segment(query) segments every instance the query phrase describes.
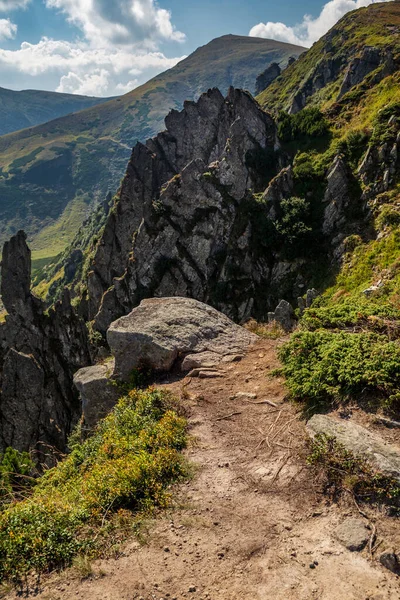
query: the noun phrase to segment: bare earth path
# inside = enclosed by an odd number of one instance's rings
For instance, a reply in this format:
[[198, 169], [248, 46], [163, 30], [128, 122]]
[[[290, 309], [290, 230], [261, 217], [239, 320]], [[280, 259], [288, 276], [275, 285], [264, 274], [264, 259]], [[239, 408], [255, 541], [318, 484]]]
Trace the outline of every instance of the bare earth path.
[[[347, 516], [359, 516], [357, 509], [350, 501], [340, 507], [328, 504], [305, 461], [304, 425], [292, 404], [284, 401], [285, 391], [280, 380], [268, 377], [268, 372], [277, 366], [276, 352], [277, 342], [261, 340], [241, 362], [222, 366], [222, 377], [214, 379], [194, 379], [186, 386], [185, 401], [189, 408], [189, 419], [193, 441], [187, 453], [189, 460], [196, 465], [194, 478], [188, 483], [177, 488], [177, 505], [152, 523], [147, 543], [141, 546], [135, 541], [128, 542], [120, 559], [99, 561], [94, 564], [95, 576], [81, 581], [67, 572], [43, 582], [43, 590], [37, 597], [44, 600], [137, 600], [186, 599], [201, 600], [400, 600], [400, 580], [371, 559], [367, 548], [362, 554], [349, 552], [334, 539], [331, 531]], [[369, 511], [377, 525], [378, 533], [400, 545], [395, 521]], [[179, 395], [189, 379], [165, 385]], [[256, 394], [257, 398], [232, 398], [239, 392]], [[278, 405], [254, 404], [266, 399]]]

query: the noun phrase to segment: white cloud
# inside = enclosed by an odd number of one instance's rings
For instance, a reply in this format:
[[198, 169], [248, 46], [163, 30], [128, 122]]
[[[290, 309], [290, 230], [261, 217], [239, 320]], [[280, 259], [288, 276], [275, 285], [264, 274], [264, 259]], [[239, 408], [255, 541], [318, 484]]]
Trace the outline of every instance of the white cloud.
[[[182, 57], [168, 58], [157, 49], [160, 41], [181, 41], [185, 38], [184, 34], [176, 30], [171, 21], [171, 14], [157, 5], [155, 0], [42, 0], [49, 9], [57, 9], [65, 15], [67, 20], [79, 28], [82, 33], [81, 38], [73, 41], [56, 40], [43, 37], [38, 43], [22, 42], [18, 49], [7, 50], [0, 48], [0, 76], [3, 84], [17, 89], [28, 86], [78, 94], [105, 96], [117, 95], [131, 90], [158, 73], [174, 66]], [[14, 38], [18, 28], [8, 19], [0, 20], [0, 40]], [[21, 8], [27, 5], [31, 0], [0, 0], [0, 10], [12, 4]]]
[[58, 9], [65, 13], [69, 21], [81, 29], [88, 41], [95, 46], [103, 46], [107, 44], [130, 45], [139, 43], [152, 44], [159, 40], [183, 41], [186, 37], [183, 33], [176, 30], [171, 21], [171, 13], [157, 6], [154, 0], [45, 0], [48, 7]]
[[348, 12], [381, 1], [394, 1], [392, 0], [331, 0], [324, 5], [321, 12], [318, 17], [314, 18], [308, 15], [305, 15], [302, 22], [292, 27], [286, 25], [280, 22], [274, 22], [260, 23], [252, 28], [249, 35], [253, 37], [257, 37], [268, 38], [299, 45], [309, 47], [322, 36], [332, 27], [336, 24], [338, 20]]
[[129, 80], [126, 84], [120, 84], [122, 83], [117, 84], [116, 89], [119, 94], [125, 94], [131, 91], [137, 87], [138, 87], [139, 83], [139, 79]]
[[4, 12], [23, 8], [26, 8], [28, 4], [30, 4], [31, 0], [0, 0], [0, 12]]
[[63, 92], [101, 96], [117, 95], [134, 88], [156, 74], [172, 67], [183, 57], [168, 58], [160, 52], [147, 50], [137, 47], [120, 47], [108, 48], [93, 47], [86, 42], [69, 42], [42, 38], [36, 45], [24, 41], [19, 49], [13, 50], [0, 49], [0, 71], [3, 81], [6, 74], [11, 73], [15, 82], [14, 87], [20, 87], [18, 76], [23, 83], [23, 87], [27, 87], [28, 79], [31, 86], [31, 80], [53, 82], [42, 87], [55, 89]]
[[17, 31], [17, 25], [11, 22], [10, 19], [0, 19], [0, 40], [9, 39], [11, 39], [15, 38]]
[[92, 96], [102, 96], [106, 95], [109, 85], [109, 72], [104, 69], [97, 69], [91, 73], [83, 75], [82, 77], [78, 77], [75, 73], [71, 72], [68, 75], [61, 78], [60, 83], [56, 91], [66, 93], [73, 93]]

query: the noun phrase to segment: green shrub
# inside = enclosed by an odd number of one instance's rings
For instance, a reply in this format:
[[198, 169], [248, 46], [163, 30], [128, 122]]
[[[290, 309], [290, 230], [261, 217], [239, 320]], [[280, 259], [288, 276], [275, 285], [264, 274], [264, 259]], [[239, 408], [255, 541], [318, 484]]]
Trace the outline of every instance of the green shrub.
[[383, 229], [387, 226], [396, 227], [400, 227], [400, 210], [392, 206], [385, 205], [382, 208], [376, 221], [376, 224], [379, 230]]
[[281, 111], [278, 118], [278, 135], [282, 142], [288, 142], [293, 141], [297, 138], [303, 136], [314, 138], [322, 137], [329, 134], [329, 123], [318, 108], [307, 108], [293, 115]]
[[363, 130], [352, 130], [347, 135], [347, 136], [341, 139], [334, 145], [335, 149], [335, 154], [342, 154], [345, 158], [347, 163], [354, 169], [356, 169], [361, 159], [364, 154], [369, 142], [369, 136], [367, 132]]
[[287, 344], [283, 346], [280, 352], [280, 358], [283, 364], [282, 372], [286, 378], [286, 383], [292, 397], [302, 401], [329, 404], [334, 400], [355, 397], [366, 391], [373, 392], [375, 397], [386, 399], [395, 393], [400, 389], [400, 345], [396, 342], [389, 342], [387, 338], [374, 333], [353, 334], [344, 332], [334, 333], [325, 331], [309, 332], [311, 331], [295, 333]]
[[96, 540], [116, 511], [123, 509], [137, 511], [150, 509], [155, 506], [163, 506], [168, 502], [167, 486], [185, 474], [185, 467], [180, 452], [186, 441], [185, 420], [174, 411], [171, 399], [165, 392], [150, 389], [146, 391], [133, 391], [121, 399], [111, 414], [101, 422], [93, 436], [81, 444], [76, 439], [72, 444], [72, 452], [66, 459], [44, 474], [37, 484], [30, 497], [4, 510], [0, 515], [0, 580], [12, 579], [17, 581], [32, 571], [39, 572], [69, 565], [76, 553], [94, 550]]
[[283, 239], [285, 244], [296, 247], [305, 243], [310, 236], [312, 229], [309, 224], [310, 222], [310, 203], [303, 198], [292, 197], [281, 201], [280, 206], [281, 214], [276, 223], [276, 227], [277, 231]]
[[326, 170], [329, 165], [321, 164], [318, 160], [317, 155], [313, 152], [299, 152], [294, 159], [293, 172], [296, 195], [303, 197], [310, 197], [316, 206], [315, 207], [321, 216], [323, 212], [322, 200], [326, 189], [326, 179], [325, 174]]
[[304, 313], [301, 322], [302, 327], [312, 331], [323, 328], [331, 329], [361, 326], [377, 331], [383, 332], [388, 330], [392, 324], [395, 325], [400, 322], [400, 311], [386, 302], [380, 303], [375, 302], [363, 297], [358, 299], [351, 298], [338, 303], [329, 303], [326, 305], [319, 305], [324, 299], [317, 299], [311, 308], [307, 309]]

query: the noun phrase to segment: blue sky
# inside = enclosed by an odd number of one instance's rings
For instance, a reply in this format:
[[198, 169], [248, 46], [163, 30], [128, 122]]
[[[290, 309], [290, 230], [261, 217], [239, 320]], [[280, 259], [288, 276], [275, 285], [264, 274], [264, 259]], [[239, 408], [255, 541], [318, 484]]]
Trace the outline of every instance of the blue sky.
[[63, 0], [0, 0], [0, 86], [15, 89], [33, 88], [105, 96], [124, 93], [146, 81], [157, 73], [173, 66], [178, 60], [215, 37], [229, 33], [259, 36], [309, 46], [328, 30], [342, 16], [350, 10], [371, 4], [374, 0], [305, 0], [301, 2], [293, 0], [160, 0]]

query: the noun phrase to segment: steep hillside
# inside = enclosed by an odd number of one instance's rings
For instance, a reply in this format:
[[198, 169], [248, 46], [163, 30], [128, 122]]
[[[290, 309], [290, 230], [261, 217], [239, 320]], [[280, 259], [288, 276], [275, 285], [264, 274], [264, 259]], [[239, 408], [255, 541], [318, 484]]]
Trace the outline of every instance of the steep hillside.
[[16, 91], [0, 88], [0, 135], [4, 135], [19, 130], [35, 126], [66, 115], [72, 113], [106, 102], [110, 99], [83, 96], [44, 91], [30, 90]]
[[18, 228], [23, 227], [31, 238], [35, 259], [56, 256], [72, 239], [92, 203], [105, 197], [108, 191], [116, 192], [132, 147], [137, 140], [143, 140], [163, 129], [163, 121], [170, 108], [181, 108], [185, 100], [197, 98], [199, 94], [216, 85], [225, 93], [231, 84], [254, 91], [257, 75], [273, 61], [286, 65], [291, 56], [297, 57], [304, 49], [283, 43], [260, 39], [226, 35], [201, 48], [172, 69], [162, 74], [125, 96], [75, 114], [32, 128], [0, 138], [0, 221], [0, 242], [6, 238]]
[[[348, 104], [356, 104], [361, 108], [368, 105], [367, 99], [362, 97], [364, 91], [373, 88], [388, 75], [394, 75], [394, 82], [398, 84], [398, 77], [396, 63], [400, 50], [400, 11], [398, 2], [387, 2], [375, 4], [349, 13], [333, 28], [296, 62], [289, 67], [273, 84], [258, 97], [260, 104], [267, 109], [284, 110], [294, 113], [309, 105], [327, 109], [338, 102], [340, 106]], [[389, 97], [380, 95], [380, 105], [384, 106]], [[357, 93], [347, 94], [362, 82], [363, 86], [357, 88]]]

